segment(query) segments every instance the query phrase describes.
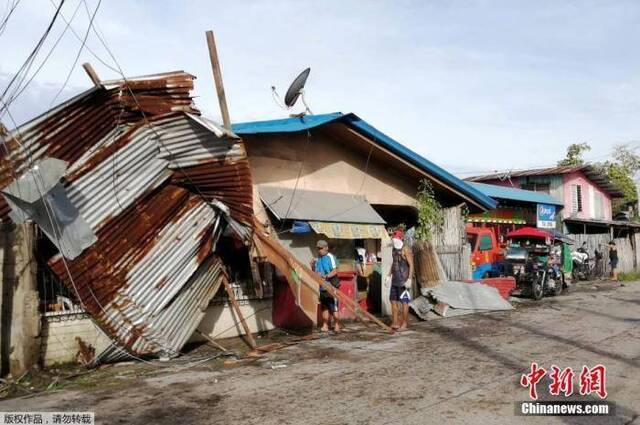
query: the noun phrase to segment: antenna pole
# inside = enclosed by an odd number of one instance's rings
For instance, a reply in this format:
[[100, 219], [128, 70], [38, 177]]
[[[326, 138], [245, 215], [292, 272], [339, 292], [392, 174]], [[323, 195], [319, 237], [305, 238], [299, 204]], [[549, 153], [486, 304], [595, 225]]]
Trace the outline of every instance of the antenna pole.
[[221, 68], [219, 62], [213, 31], [210, 30], [206, 32], [206, 36], [210, 58], [213, 74], [223, 121], [223, 125], [227, 130], [231, 130], [231, 123], [222, 79]]

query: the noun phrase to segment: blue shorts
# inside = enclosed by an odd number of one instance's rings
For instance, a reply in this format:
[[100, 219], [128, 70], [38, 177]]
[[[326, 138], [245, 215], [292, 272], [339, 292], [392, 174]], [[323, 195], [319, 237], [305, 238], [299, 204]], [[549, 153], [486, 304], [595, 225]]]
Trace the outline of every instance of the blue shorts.
[[617, 258], [615, 259], [610, 260], [610, 264], [612, 269], [618, 268], [617, 267], [618, 263], [618, 259]]
[[394, 286], [392, 285], [390, 289], [390, 297], [389, 297], [391, 302], [400, 302], [405, 304], [409, 304], [411, 300], [409, 296], [404, 299], [402, 297], [403, 292], [407, 289], [403, 286]]
[[338, 310], [338, 300], [333, 297], [326, 290], [324, 291], [320, 291], [320, 295], [319, 298], [322, 309], [327, 309], [332, 312], [337, 312]]

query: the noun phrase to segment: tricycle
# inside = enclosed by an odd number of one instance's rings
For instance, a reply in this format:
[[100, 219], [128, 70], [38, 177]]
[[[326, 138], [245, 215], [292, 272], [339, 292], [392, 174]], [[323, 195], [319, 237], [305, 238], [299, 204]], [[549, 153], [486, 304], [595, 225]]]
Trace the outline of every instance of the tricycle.
[[553, 243], [551, 234], [543, 230], [530, 227], [525, 227], [507, 234], [508, 241], [505, 261], [516, 281], [517, 288], [534, 299], [539, 300], [545, 295], [560, 295], [564, 286], [564, 276], [561, 270], [562, 258], [561, 246]]

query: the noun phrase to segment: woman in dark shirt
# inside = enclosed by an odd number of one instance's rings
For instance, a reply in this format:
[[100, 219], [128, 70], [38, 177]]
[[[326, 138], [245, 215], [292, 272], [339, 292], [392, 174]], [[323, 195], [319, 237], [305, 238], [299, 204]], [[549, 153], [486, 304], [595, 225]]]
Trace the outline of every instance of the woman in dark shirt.
[[609, 255], [612, 277], [613, 282], [618, 280], [618, 273], [617, 269], [618, 261], [618, 255], [617, 251], [616, 246], [613, 240], [609, 243]]

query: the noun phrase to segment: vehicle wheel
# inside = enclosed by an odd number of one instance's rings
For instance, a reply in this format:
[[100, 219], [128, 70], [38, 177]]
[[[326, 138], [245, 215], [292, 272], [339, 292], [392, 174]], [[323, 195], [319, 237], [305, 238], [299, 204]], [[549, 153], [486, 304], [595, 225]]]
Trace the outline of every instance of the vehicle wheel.
[[560, 279], [556, 280], [555, 285], [555, 287], [553, 293], [554, 296], [558, 296], [562, 294], [564, 287], [564, 276], [561, 276]]
[[578, 283], [579, 281], [579, 275], [576, 268], [575, 269], [575, 265], [573, 269], [572, 268], [571, 277], [572, 283]]
[[542, 299], [544, 294], [544, 286], [542, 281], [540, 277], [536, 276], [532, 281], [531, 286], [531, 294], [533, 299], [538, 300]]

